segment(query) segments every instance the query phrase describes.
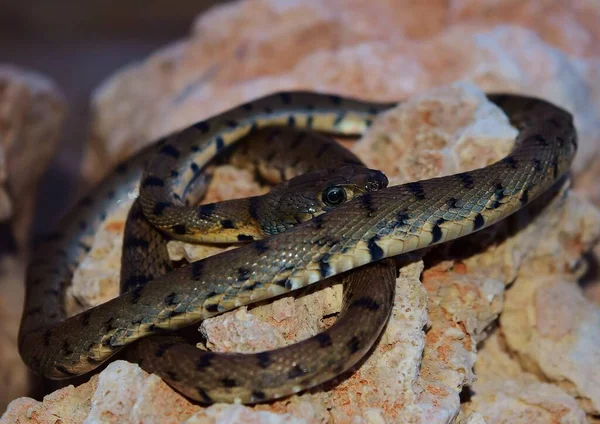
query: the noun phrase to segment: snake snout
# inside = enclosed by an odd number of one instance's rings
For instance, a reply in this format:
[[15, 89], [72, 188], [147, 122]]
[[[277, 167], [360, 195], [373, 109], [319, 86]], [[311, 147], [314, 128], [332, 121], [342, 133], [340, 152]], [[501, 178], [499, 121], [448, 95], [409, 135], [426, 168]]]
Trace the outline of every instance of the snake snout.
[[365, 189], [368, 191], [376, 191], [381, 189], [386, 188], [389, 183], [389, 181], [385, 174], [381, 171], [377, 170], [370, 170], [370, 174], [368, 179], [365, 185]]

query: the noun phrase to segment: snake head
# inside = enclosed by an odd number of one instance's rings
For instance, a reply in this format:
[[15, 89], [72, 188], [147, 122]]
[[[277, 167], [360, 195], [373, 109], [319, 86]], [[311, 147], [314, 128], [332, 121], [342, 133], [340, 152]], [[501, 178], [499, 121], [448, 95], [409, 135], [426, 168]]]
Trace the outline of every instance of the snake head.
[[380, 171], [356, 165], [348, 165], [341, 167], [316, 170], [293, 178], [277, 186], [264, 196], [264, 205], [270, 206], [263, 209], [263, 219], [261, 225], [262, 230], [267, 234], [274, 234], [288, 229], [302, 222], [312, 219], [337, 207], [367, 192], [375, 191], [386, 187], [388, 183], [387, 177]]

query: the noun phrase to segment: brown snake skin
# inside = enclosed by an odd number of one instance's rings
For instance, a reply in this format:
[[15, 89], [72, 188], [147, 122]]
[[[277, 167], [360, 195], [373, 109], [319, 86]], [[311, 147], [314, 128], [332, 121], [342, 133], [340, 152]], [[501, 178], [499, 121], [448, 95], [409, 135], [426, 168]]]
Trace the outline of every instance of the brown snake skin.
[[[322, 94], [295, 92], [267, 96], [201, 122], [158, 142], [122, 165], [96, 188], [92, 197], [84, 199], [66, 220], [63, 232], [50, 238], [35, 256], [28, 273], [26, 303], [19, 336], [20, 355], [32, 370], [50, 378], [66, 378], [91, 371], [128, 344], [150, 335], [184, 327], [236, 307], [261, 301], [381, 260], [467, 235], [497, 222], [528, 204], [551, 186], [568, 171], [578, 145], [571, 114], [541, 99], [514, 95], [488, 95], [508, 116], [519, 132], [514, 150], [504, 159], [481, 169], [371, 191], [283, 232], [216, 255], [169, 272], [147, 283], [139, 275], [126, 294], [67, 319], [62, 301], [73, 272], [95, 231], [120, 195], [134, 195], [135, 185], [141, 178], [138, 202], [144, 217], [163, 232], [184, 240], [194, 239], [211, 226], [230, 227], [221, 221], [211, 221], [212, 211], [203, 206], [188, 206], [185, 201], [208, 161], [252, 131], [267, 126], [286, 126], [347, 135], [364, 133], [377, 113], [392, 107]], [[178, 341], [161, 343], [145, 354], [151, 367], [160, 359], [159, 368], [175, 367], [164, 372], [175, 386], [189, 396], [207, 404], [214, 401], [259, 402], [311, 388], [311, 371], [328, 369], [327, 358], [334, 362], [365, 353], [371, 335], [361, 332], [365, 316], [389, 310], [392, 297], [375, 294], [371, 286], [350, 309], [358, 316], [340, 332], [353, 343], [339, 344], [333, 336], [293, 359], [270, 352], [247, 355], [242, 367], [234, 354], [206, 353], [195, 361], [182, 360], [178, 353], [188, 349]], [[256, 238], [256, 234], [242, 234], [241, 242]], [[332, 356], [316, 354], [315, 350], [335, 351]], [[386, 268], [383, 264], [377, 271], [385, 281]]]

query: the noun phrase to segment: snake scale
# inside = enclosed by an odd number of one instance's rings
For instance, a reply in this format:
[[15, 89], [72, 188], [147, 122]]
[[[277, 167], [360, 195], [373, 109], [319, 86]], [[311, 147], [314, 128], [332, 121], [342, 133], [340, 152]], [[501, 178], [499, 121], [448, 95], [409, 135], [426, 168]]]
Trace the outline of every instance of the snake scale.
[[[481, 169], [384, 188], [376, 187], [324, 213], [262, 240], [256, 233], [238, 234], [245, 245], [167, 272], [147, 282], [145, 276], [131, 276], [130, 290], [107, 302], [67, 319], [64, 306], [65, 291], [97, 228], [123, 196], [136, 197], [136, 212], [163, 233], [185, 240], [193, 239], [207, 229], [203, 220], [212, 217], [211, 207], [190, 207], [186, 201], [208, 162], [227, 148], [260, 128], [278, 126], [345, 135], [361, 135], [377, 115], [397, 104], [376, 104], [332, 95], [303, 92], [283, 92], [257, 99], [167, 136], [120, 165], [65, 217], [61, 232], [50, 236], [35, 254], [28, 271], [26, 298], [19, 336], [19, 351], [25, 363], [36, 373], [57, 380], [92, 371], [128, 344], [133, 351], [147, 338], [151, 350], [142, 350], [151, 369], [157, 361], [175, 387], [194, 399], [207, 403], [218, 401], [259, 402], [298, 392], [315, 384], [314, 374], [327, 370], [330, 364], [337, 364], [327, 378], [345, 370], [344, 357], [352, 364], [372, 343], [363, 328], [381, 328], [394, 299], [383, 285], [368, 284], [364, 264], [376, 278], [386, 282], [392, 277], [385, 259], [468, 235], [489, 226], [520, 209], [547, 190], [567, 172], [577, 149], [577, 136], [570, 113], [542, 99], [509, 94], [488, 94], [488, 98], [502, 109], [519, 132], [514, 149], [505, 158]], [[290, 358], [287, 349], [245, 355], [190, 351], [178, 340], [157, 343], [166, 331], [182, 328], [214, 315], [289, 292], [350, 270], [360, 276], [354, 303], [342, 306], [356, 317], [323, 336], [315, 336], [302, 353]], [[224, 230], [231, 226], [225, 217], [215, 224]], [[259, 208], [254, 208], [250, 215], [260, 221]], [[184, 359], [188, 355], [200, 354], [195, 361]]]

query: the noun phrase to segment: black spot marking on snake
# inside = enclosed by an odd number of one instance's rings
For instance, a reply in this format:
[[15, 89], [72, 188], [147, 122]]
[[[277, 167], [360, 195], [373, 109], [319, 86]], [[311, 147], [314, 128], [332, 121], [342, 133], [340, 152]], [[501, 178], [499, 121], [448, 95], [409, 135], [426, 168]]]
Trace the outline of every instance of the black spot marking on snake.
[[303, 131], [296, 134], [296, 135], [290, 144], [290, 149], [293, 149], [291, 150], [298, 148], [304, 139], [306, 136], [307, 138], [307, 133]]
[[186, 226], [182, 224], [176, 224], [178, 225], [173, 225], [171, 228], [172, 232], [179, 235], [183, 235], [187, 233]]
[[282, 92], [281, 94], [280, 92], [280, 97], [283, 103], [283, 104], [288, 105], [291, 103], [291, 95], [290, 93]]
[[340, 96], [334, 95], [330, 95], [329, 97], [332, 103], [337, 106], [341, 104], [342, 102], [342, 100]]
[[86, 327], [87, 326], [89, 325], [91, 316], [92, 314], [91, 310], [88, 310], [82, 313], [82, 326]]
[[107, 216], [106, 212], [101, 212], [99, 215], [99, 217], [101, 221], [105, 221], [107, 217]]
[[250, 217], [260, 222], [260, 211], [259, 204], [260, 200], [258, 196], [253, 196], [248, 199], [248, 211], [250, 215]]
[[170, 174], [171, 178], [178, 178], [179, 176], [179, 172], [176, 170], [171, 170]]
[[66, 339], [63, 343], [63, 347], [62, 349], [65, 353], [67, 356], [71, 355], [74, 351], [71, 346], [67, 340]]
[[475, 217], [473, 223], [473, 231], [474, 231], [478, 230], [484, 226], [485, 222], [485, 221], [481, 213], [478, 213]]
[[206, 391], [200, 387], [196, 387], [197, 392], [200, 399], [205, 403], [211, 403], [213, 402], [212, 398], [208, 395]]
[[360, 197], [360, 201], [363, 208], [368, 212], [369, 216], [377, 212], [377, 208], [374, 206], [373, 201], [373, 197], [371, 193], [366, 193], [361, 196]]
[[196, 153], [200, 151], [200, 147], [195, 145], [191, 146], [190, 147], [190, 151]]
[[322, 229], [324, 222], [325, 222], [324, 215], [320, 215], [312, 219], [312, 223], [313, 223], [315, 229], [319, 230]]
[[166, 208], [170, 206], [170, 203], [168, 202], [160, 201], [156, 203], [153, 209], [153, 213], [155, 216], [159, 216], [163, 213]]
[[177, 344], [172, 342], [171, 342], [167, 342], [165, 343], [161, 343], [157, 348], [154, 353], [155, 357], [159, 358], [163, 357], [166, 352], [171, 348]]
[[443, 218], [439, 218], [435, 224], [433, 225], [432, 232], [432, 236], [431, 245], [440, 241], [443, 235], [440, 225], [447, 221]]
[[80, 230], [83, 231], [87, 228], [87, 223], [84, 221], [80, 221], [78, 225], [79, 225]]
[[175, 372], [171, 371], [166, 371], [166, 373], [169, 379], [174, 382], [178, 382], [181, 381], [180, 378]]
[[448, 209], [453, 209], [457, 208], [457, 205], [458, 199], [457, 199], [453, 197], [451, 198], [449, 198], [445, 203]]
[[252, 241], [254, 241], [254, 237], [250, 235], [240, 234], [237, 236], [237, 240], [241, 242]]
[[192, 279], [195, 281], [199, 281], [202, 277], [204, 265], [204, 261], [196, 261], [191, 263], [191, 269]]
[[519, 201], [524, 205], [528, 203], [529, 199], [529, 191], [527, 188], [523, 188], [522, 191]]
[[329, 260], [331, 256], [330, 254], [324, 254], [319, 261], [319, 269], [321, 277], [325, 278], [332, 274], [331, 273], [331, 264], [330, 266]]
[[205, 305], [204, 309], [205, 308], [207, 312], [214, 313], [220, 312], [218, 304], [207, 304], [209, 305]]
[[292, 286], [290, 280], [288, 279], [281, 279], [283, 280], [278, 280], [272, 283], [278, 286], [286, 289], [291, 290]]
[[461, 181], [465, 189], [470, 189], [474, 187], [474, 180], [471, 174], [467, 173], [462, 173], [457, 175], [458, 177]]
[[194, 128], [202, 132], [203, 133], [207, 133], [209, 130], [210, 132], [210, 126], [208, 122], [206, 121], [202, 121], [193, 125]]
[[347, 344], [348, 350], [349, 348], [350, 353], [354, 354], [360, 350], [360, 344], [361, 346], [360, 339], [356, 336], [354, 336]]
[[71, 376], [75, 376], [78, 375], [78, 374], [70, 372], [66, 367], [62, 365], [59, 365], [55, 367], [55, 369], [65, 375]]
[[212, 361], [216, 354], [208, 352], [201, 354], [200, 358], [196, 361], [195, 365], [197, 370], [201, 371], [212, 365]]
[[233, 129], [237, 127], [238, 126], [238, 122], [234, 120], [226, 120], [225, 123], [230, 129]]
[[220, 379], [222, 380], [220, 382], [222, 386], [228, 388], [232, 388], [238, 386], [238, 382], [234, 379], [230, 378], [225, 377], [227, 378]]
[[214, 203], [210, 203], [208, 204], [204, 204], [198, 207], [198, 211], [197, 216], [201, 219], [209, 219], [212, 215], [216, 209], [216, 205]]
[[258, 361], [258, 365], [263, 369], [267, 368], [272, 364], [272, 360], [269, 352], [265, 351], [266, 352], [261, 352], [256, 354], [256, 357]]
[[299, 366], [300, 365], [296, 365], [290, 369], [287, 375], [287, 378], [291, 380], [302, 376], [308, 373], [307, 372], [307, 371]]
[[534, 159], [533, 162], [534, 169], [538, 172], [542, 171], [543, 169], [543, 167], [540, 160], [538, 159]]
[[264, 287], [264, 284], [261, 282], [257, 281], [249, 285], [243, 286], [241, 289], [241, 291], [246, 292], [251, 292], [259, 288]]
[[173, 157], [171, 158], [178, 159], [180, 156], [180, 152], [173, 145], [169, 144], [165, 144], [159, 151], [159, 154], [166, 156]]
[[139, 300], [144, 290], [144, 286], [142, 285], [138, 285], [132, 290], [131, 291], [132, 295], [131, 293], [132, 298], [131, 301], [132, 304], [136, 304]]
[[541, 145], [544, 146], [548, 146], [548, 141], [542, 136], [538, 134], [532, 137]]
[[271, 114], [273, 113], [273, 109], [271, 107], [265, 106], [267, 107], [263, 107], [265, 108], [263, 109], [266, 114]]
[[313, 115], [309, 115], [307, 118], [306, 122], [306, 126], [309, 130], [310, 129], [313, 127], [313, 123], [314, 119]]
[[259, 240], [254, 243], [253, 244], [254, 247], [256, 251], [260, 253], [264, 253], [269, 250], [269, 248], [268, 243], [264, 240]]
[[195, 175], [199, 173], [200, 169], [200, 167], [194, 162], [193, 161], [190, 165], [190, 168], [193, 174]]
[[342, 122], [346, 116], [346, 112], [343, 110], [342, 110], [338, 112], [335, 119], [333, 123], [334, 126], [339, 126]]
[[369, 239], [367, 244], [372, 261], [377, 261], [384, 257], [384, 253], [380, 246], [377, 245], [377, 241], [379, 240], [379, 236], [376, 235]]
[[329, 334], [325, 333], [319, 333], [315, 336], [315, 340], [319, 343], [320, 348], [324, 348], [328, 347], [332, 345], [332, 340]]
[[503, 199], [504, 199], [505, 195], [504, 191], [505, 189], [501, 183], [499, 182], [495, 184], [494, 189], [494, 195], [497, 202], [498, 202]]
[[178, 300], [177, 295], [175, 292], [171, 292], [170, 294], [165, 297], [163, 301], [164, 305], [169, 306], [174, 306], [178, 304], [179, 303]]
[[503, 159], [500, 161], [504, 164], [508, 166], [513, 169], [517, 169], [518, 165], [518, 164], [517, 160], [513, 157], [512, 156], [508, 156]]
[[249, 111], [253, 110], [253, 106], [254, 107], [252, 103], [246, 103], [241, 106], [243, 110]]
[[107, 192], [107, 198], [112, 200], [113, 199], [115, 198], [116, 194], [117, 193], [113, 190], [109, 190], [111, 191]]
[[558, 160], [554, 160], [552, 164], [553, 168], [553, 178], [556, 179], [558, 175]]
[[90, 251], [91, 250], [91, 246], [87, 245], [84, 243], [80, 241], [78, 243], [78, 247], [85, 251], [86, 253]]
[[562, 137], [556, 137], [556, 139], [559, 143], [559, 145], [561, 148], [564, 147], [565, 141], [566, 140]]
[[266, 394], [262, 391], [258, 390], [253, 390], [252, 393], [252, 399], [257, 401], [261, 401], [265, 399], [266, 398]]
[[128, 248], [135, 248], [148, 249], [149, 245], [148, 241], [144, 239], [136, 237], [130, 237], [125, 240], [127, 249]]
[[105, 333], [107, 333], [113, 329], [113, 327], [114, 317], [110, 317], [105, 322], [104, 321], [102, 325], [105, 331]]
[[425, 192], [423, 186], [420, 182], [412, 182], [408, 184], [407, 183], [407, 187], [411, 193], [415, 196], [417, 200], [424, 200], [426, 197]]
[[142, 187], [164, 187], [164, 181], [161, 179], [157, 177], [153, 176], [148, 176], [150, 177], [145, 178], [143, 182], [142, 183]]
[[225, 219], [221, 221], [220, 224], [223, 229], [235, 229], [235, 225], [233, 221], [230, 219]]
[[371, 311], [375, 311], [379, 309], [380, 305], [379, 304], [376, 300], [371, 297], [367, 296], [363, 296], [353, 302], [350, 306], [353, 308], [357, 308], [366, 309]]
[[43, 343], [46, 347], [50, 346], [50, 342], [52, 337], [52, 332], [50, 328], [49, 330], [45, 331], [42, 337]]
[[251, 270], [246, 268], [241, 267], [237, 269], [238, 275], [238, 280], [241, 281], [246, 281], [250, 278]]
[[287, 124], [289, 127], [295, 127], [296, 125], [296, 120], [294, 116], [292, 115], [291, 115], [288, 117]]
[[221, 136], [217, 136], [215, 140], [215, 144], [217, 152], [221, 151], [225, 146], [225, 144], [223, 139]]

